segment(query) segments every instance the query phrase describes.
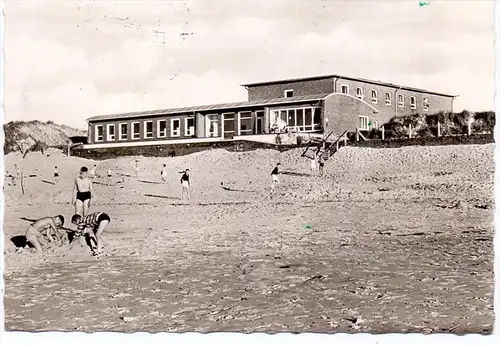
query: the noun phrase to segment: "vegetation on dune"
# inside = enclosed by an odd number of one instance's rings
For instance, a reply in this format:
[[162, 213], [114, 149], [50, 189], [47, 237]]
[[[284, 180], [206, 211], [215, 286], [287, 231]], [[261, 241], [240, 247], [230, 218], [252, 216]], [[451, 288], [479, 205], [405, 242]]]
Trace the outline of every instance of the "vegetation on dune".
[[[492, 133], [495, 125], [495, 114], [493, 111], [481, 112], [472, 112], [465, 110], [459, 113], [443, 112], [435, 114], [417, 114], [408, 116], [394, 117], [388, 123], [384, 124], [384, 135], [386, 139], [391, 139], [408, 138], [411, 124], [412, 137], [419, 137], [421, 138], [438, 136], [438, 123], [441, 136], [459, 135], [466, 135], [468, 131], [469, 122], [471, 127], [471, 134], [479, 134]], [[367, 138], [372, 139], [378, 139], [382, 138], [382, 131], [379, 129], [373, 129], [368, 133]]]
[[4, 154], [17, 151], [21, 152], [25, 156], [30, 151], [39, 151], [43, 153], [47, 148], [52, 147], [61, 148], [66, 147], [69, 137], [85, 135], [85, 131], [75, 129], [65, 125], [58, 125], [51, 121], [45, 122], [34, 120], [29, 122], [21, 121], [12, 121], [4, 125], [4, 132], [5, 136], [4, 149]]

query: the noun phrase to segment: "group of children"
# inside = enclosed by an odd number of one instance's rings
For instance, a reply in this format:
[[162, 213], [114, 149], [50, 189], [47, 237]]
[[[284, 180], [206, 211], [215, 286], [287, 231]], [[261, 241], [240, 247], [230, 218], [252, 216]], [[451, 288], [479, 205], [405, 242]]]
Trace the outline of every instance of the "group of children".
[[315, 157], [311, 159], [311, 170], [313, 175], [316, 175], [317, 165], [318, 163], [319, 167], [319, 175], [323, 177], [325, 161], [322, 154], [321, 156], [320, 154], [319, 158], [316, 158], [316, 155]]
[[[85, 235], [89, 236], [92, 249], [94, 256], [99, 256], [103, 254], [103, 243], [102, 234], [106, 229], [111, 220], [108, 214], [101, 212], [88, 213], [90, 208], [93, 195], [93, 187], [92, 180], [88, 175], [88, 167], [82, 167], [79, 172], [79, 176], [75, 179], [73, 191], [72, 202], [75, 208], [75, 212], [71, 219], [71, 223], [77, 226], [73, 240]], [[25, 234], [27, 243], [31, 244], [37, 251], [42, 252], [44, 247], [55, 240], [59, 246], [63, 246], [63, 238], [58, 230], [63, 227], [65, 219], [61, 214], [54, 217], [45, 217], [36, 221], [28, 227]], [[92, 173], [95, 173], [95, 165]]]

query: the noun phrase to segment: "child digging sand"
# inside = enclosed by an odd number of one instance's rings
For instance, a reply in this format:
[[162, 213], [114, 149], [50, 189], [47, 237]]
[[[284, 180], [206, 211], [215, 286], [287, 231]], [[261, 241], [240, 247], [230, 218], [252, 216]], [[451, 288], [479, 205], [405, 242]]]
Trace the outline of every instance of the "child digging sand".
[[111, 220], [109, 216], [105, 213], [101, 212], [96, 212], [83, 217], [77, 214], [73, 215], [71, 222], [77, 226], [77, 232], [76, 236], [78, 237], [87, 233], [88, 233], [91, 239], [95, 242], [95, 247], [92, 244], [93, 256], [98, 256], [103, 254], [102, 248], [103, 244], [102, 235]]
[[54, 217], [45, 217], [40, 219], [36, 221], [28, 227], [25, 234], [27, 243], [31, 243], [32, 246], [39, 252], [43, 252], [43, 247], [47, 246], [48, 244], [46, 240], [49, 242], [53, 242], [54, 240], [51, 234], [51, 230], [57, 239], [59, 246], [62, 246], [62, 240], [58, 231], [58, 227], [62, 227], [64, 223], [64, 218], [62, 215], [58, 215]]

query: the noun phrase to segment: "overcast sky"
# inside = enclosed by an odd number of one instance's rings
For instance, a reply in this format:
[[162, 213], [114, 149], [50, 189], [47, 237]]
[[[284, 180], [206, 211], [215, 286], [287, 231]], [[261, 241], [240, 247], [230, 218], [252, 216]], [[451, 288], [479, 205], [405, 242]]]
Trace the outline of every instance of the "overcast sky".
[[188, 1], [142, 1], [15, 0], [6, 5], [5, 70], [5, 120], [50, 120], [86, 129], [85, 119], [92, 115], [246, 100], [246, 91], [240, 83], [326, 74], [340, 74], [379, 80], [460, 95], [456, 102], [456, 109], [494, 110], [494, 17], [493, 1], [452, 0], [428, 1], [429, 5], [419, 7], [419, 1], [408, 0], [400, 1], [353, 0], [347, 1], [283, 0], [222, 1], [218, 0]]

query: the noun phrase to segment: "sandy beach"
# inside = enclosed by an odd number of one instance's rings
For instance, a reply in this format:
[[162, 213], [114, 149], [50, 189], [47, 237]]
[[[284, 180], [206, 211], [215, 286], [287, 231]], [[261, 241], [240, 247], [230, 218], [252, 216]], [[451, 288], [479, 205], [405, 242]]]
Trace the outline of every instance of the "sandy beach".
[[[493, 211], [494, 144], [379, 149], [344, 147], [326, 162], [324, 177], [310, 176], [309, 160], [300, 157], [302, 150], [234, 152], [212, 150], [180, 157], [162, 158], [129, 157], [98, 162], [66, 156], [52, 149], [49, 156], [31, 152], [24, 160], [18, 153], [5, 155], [5, 169], [11, 173], [16, 163], [28, 174], [37, 175], [27, 179], [26, 194], [22, 196], [20, 187], [5, 184], [5, 321], [7, 330], [42, 331], [173, 331], [318, 332], [327, 333], [350, 332], [386, 333], [414, 332], [491, 333], [493, 328]], [[113, 218], [105, 235], [105, 257], [94, 259], [89, 249], [78, 244], [53, 248], [42, 254], [34, 254], [25, 249], [17, 251], [11, 237], [23, 235], [30, 222], [25, 220], [63, 214], [68, 228], [73, 209], [71, 195], [74, 180], [81, 166], [91, 167], [96, 163], [102, 177], [109, 167], [113, 172], [112, 185], [107, 186], [104, 178], [97, 179], [94, 186], [95, 196], [91, 211], [107, 212]], [[180, 172], [188, 167], [191, 173], [191, 201], [181, 201]], [[270, 171], [281, 161], [280, 186], [271, 194]], [[59, 167], [60, 180], [56, 186], [51, 183], [54, 165]], [[160, 170], [165, 162], [168, 172], [168, 183], [161, 183]], [[137, 158], [140, 163], [139, 177], [134, 177], [134, 162]]]

